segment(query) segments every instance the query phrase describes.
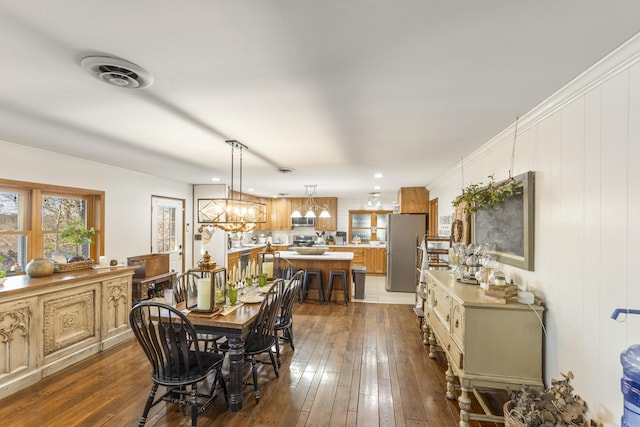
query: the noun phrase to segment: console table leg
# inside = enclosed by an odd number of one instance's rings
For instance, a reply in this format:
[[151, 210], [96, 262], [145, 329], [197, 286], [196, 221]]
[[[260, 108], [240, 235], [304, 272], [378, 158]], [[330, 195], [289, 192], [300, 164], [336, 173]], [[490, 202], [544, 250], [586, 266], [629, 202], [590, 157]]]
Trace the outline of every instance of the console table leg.
[[429, 336], [429, 340], [428, 338], [430, 348], [429, 351], [429, 357], [433, 359], [435, 359], [436, 358], [437, 342], [434, 334], [432, 329], [430, 329]]
[[469, 411], [471, 407], [471, 401], [469, 397], [467, 388], [461, 386], [461, 394], [458, 400], [459, 405], [460, 409], [460, 420], [459, 427], [469, 427]]
[[424, 345], [428, 345], [429, 343], [429, 333], [430, 329], [428, 324], [425, 317], [425, 319], [423, 319], [423, 323], [422, 327], [423, 333], [423, 343]]
[[446, 397], [451, 400], [456, 400], [456, 397], [454, 392], [455, 388], [455, 376], [451, 368], [451, 365], [448, 358], [447, 359], [447, 369], [445, 373], [446, 380], [447, 382], [447, 386]]

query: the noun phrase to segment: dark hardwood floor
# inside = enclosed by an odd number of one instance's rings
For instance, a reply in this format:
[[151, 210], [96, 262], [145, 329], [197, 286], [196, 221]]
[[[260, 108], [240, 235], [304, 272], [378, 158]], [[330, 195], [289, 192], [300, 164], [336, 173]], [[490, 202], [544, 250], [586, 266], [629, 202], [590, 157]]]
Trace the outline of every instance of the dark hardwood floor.
[[[457, 403], [445, 398], [444, 359], [433, 360], [428, 357], [428, 348], [423, 345], [416, 318], [410, 305], [352, 303], [347, 307], [335, 304], [321, 306], [313, 302], [306, 302], [295, 307], [294, 324], [295, 353], [287, 343], [283, 347], [283, 361], [280, 377], [276, 379], [271, 366], [263, 366], [260, 376], [261, 401], [256, 405], [251, 385], [245, 388], [245, 407], [237, 414], [227, 411], [224, 399], [219, 399], [198, 418], [199, 426], [458, 426], [459, 416]], [[92, 357], [0, 401], [0, 426], [135, 426], [144, 406], [151, 384], [148, 362], [134, 339]], [[162, 402], [152, 409], [147, 426], [174, 426], [190, 424], [189, 409]], [[470, 426], [495, 426], [500, 424], [472, 421]], [[478, 412], [477, 402], [473, 408]]]

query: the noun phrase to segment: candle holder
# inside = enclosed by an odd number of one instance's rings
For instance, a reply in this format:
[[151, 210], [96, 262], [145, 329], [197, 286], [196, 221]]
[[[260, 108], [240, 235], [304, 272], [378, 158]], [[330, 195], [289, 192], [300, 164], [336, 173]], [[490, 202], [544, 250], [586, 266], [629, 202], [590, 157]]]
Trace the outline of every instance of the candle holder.
[[261, 252], [257, 254], [258, 260], [259, 273], [267, 275], [268, 280], [272, 280], [275, 279], [277, 270], [279, 264], [280, 258], [280, 254], [278, 251], [274, 251], [270, 243], [267, 243], [265, 249]]
[[199, 313], [214, 314], [222, 310], [226, 297], [226, 269], [223, 267], [212, 270], [204, 269], [188, 270], [192, 272], [200, 273], [201, 277], [197, 279], [195, 286], [191, 286], [188, 290], [187, 306], [192, 312]]

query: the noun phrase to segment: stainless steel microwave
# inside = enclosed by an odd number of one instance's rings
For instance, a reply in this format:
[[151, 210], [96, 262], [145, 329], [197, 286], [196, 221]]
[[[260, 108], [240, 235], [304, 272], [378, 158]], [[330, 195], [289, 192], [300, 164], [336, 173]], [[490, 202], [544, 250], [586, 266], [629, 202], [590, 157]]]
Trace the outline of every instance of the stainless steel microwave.
[[294, 227], [314, 227], [315, 223], [315, 218], [309, 218], [302, 216], [304, 217], [292, 218], [291, 219], [293, 228]]

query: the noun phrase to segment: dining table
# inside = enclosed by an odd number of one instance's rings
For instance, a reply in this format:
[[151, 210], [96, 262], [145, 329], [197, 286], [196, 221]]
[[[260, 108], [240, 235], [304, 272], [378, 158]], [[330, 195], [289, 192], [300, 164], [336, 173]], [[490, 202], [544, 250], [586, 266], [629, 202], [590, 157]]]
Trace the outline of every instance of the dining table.
[[271, 283], [264, 287], [250, 286], [242, 291], [235, 306], [231, 306], [228, 300], [219, 312], [211, 314], [187, 310], [184, 302], [177, 304], [177, 308], [187, 315], [192, 324], [200, 331], [226, 336], [229, 346], [229, 377], [227, 385], [229, 396], [229, 409], [233, 412], [241, 411], [243, 404], [242, 396], [243, 384], [244, 350], [244, 342], [260, 310], [261, 295], [273, 284]]

